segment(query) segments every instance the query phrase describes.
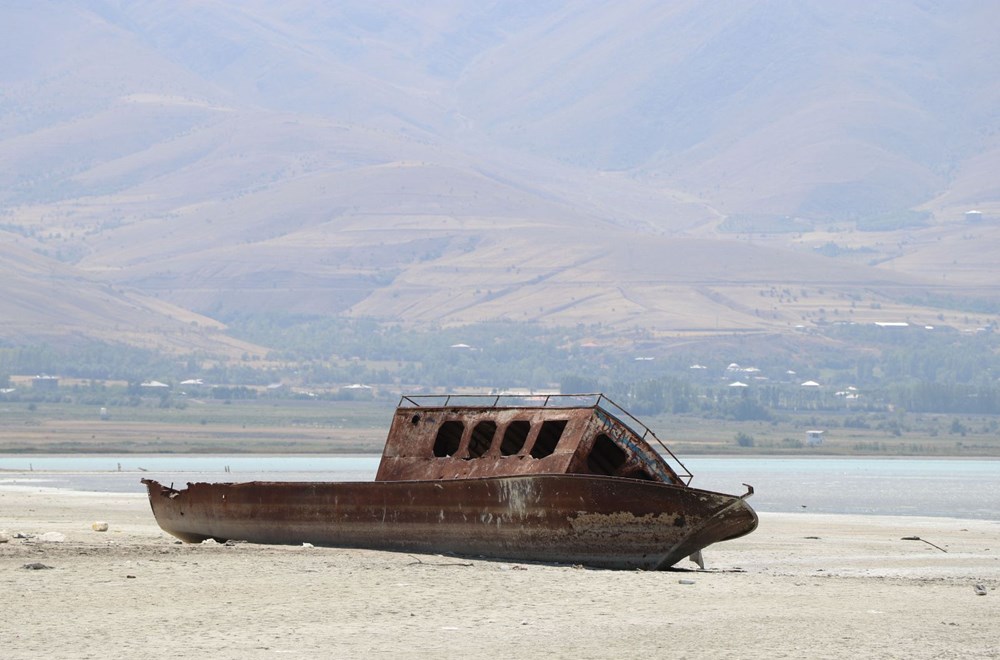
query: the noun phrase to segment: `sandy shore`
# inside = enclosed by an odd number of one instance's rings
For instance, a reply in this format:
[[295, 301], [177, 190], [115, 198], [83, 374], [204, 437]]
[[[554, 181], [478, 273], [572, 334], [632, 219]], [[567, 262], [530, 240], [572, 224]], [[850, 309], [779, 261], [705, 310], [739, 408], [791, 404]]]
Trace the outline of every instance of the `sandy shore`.
[[[0, 544], [0, 656], [7, 658], [205, 657], [222, 658], [292, 657], [617, 658], [641, 657], [700, 658], [1000, 658], [1000, 522], [952, 519], [784, 514], [762, 514], [760, 528], [750, 536], [706, 549], [706, 571], [646, 573], [590, 570], [578, 568], [352, 550], [249, 545], [185, 545], [159, 531], [141, 495], [26, 489], [0, 489], [0, 527], [11, 540]], [[93, 532], [91, 522], [108, 521], [109, 532]], [[984, 597], [975, 593], [977, 583], [989, 589]], [[24, 569], [35, 562], [52, 569]], [[931, 543], [902, 539], [914, 535]]]

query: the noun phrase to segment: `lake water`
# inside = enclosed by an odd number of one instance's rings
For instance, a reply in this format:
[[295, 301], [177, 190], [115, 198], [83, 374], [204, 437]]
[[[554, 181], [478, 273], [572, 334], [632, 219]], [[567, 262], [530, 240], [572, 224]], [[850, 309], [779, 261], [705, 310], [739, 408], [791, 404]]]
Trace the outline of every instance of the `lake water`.
[[[940, 516], [994, 520], [1000, 521], [1000, 459], [829, 458], [719, 457], [685, 457], [684, 463], [695, 476], [691, 486], [735, 494], [745, 493], [744, 482], [754, 485], [755, 493], [750, 502], [758, 511]], [[188, 482], [287, 481], [364, 481], [373, 479], [380, 456], [332, 456], [77, 455], [55, 456], [0, 455], [0, 488], [55, 488], [90, 491], [143, 492], [139, 479], [147, 477], [180, 487]]]

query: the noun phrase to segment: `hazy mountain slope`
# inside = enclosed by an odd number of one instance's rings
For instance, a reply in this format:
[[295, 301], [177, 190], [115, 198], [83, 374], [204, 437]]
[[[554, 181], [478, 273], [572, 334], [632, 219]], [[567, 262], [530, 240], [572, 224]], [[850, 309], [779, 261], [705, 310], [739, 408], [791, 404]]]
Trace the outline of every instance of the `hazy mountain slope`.
[[226, 360], [248, 355], [264, 355], [264, 349], [226, 336], [222, 325], [210, 319], [133, 291], [119, 289], [83, 276], [74, 269], [26, 250], [15, 243], [17, 238], [0, 231], [0, 279], [4, 284], [4, 294], [0, 299], [0, 320], [3, 332], [0, 336], [8, 343], [16, 345], [49, 342], [61, 347], [70, 347], [84, 341], [118, 343], [177, 354], [196, 352], [205, 357]]
[[1000, 13], [995, 3], [896, 3], [874, 6], [851, 3], [783, 1], [750, 3], [650, 2], [612, 3], [582, 12], [568, 7], [559, 19], [519, 34], [468, 69], [459, 84], [464, 112], [492, 135], [528, 149], [602, 167], [654, 173], [688, 191], [706, 194], [727, 211], [802, 214], [825, 217], [876, 213], [919, 204], [946, 185], [949, 172], [979, 149], [977, 130], [997, 124], [995, 109], [1000, 93], [995, 64], [1000, 58], [1000, 43], [990, 35]]
[[[618, 329], [641, 327], [663, 331], [723, 331], [786, 330], [802, 322], [803, 306], [789, 304], [772, 311], [770, 301], [761, 297], [773, 289], [793, 288], [796, 296], [810, 289], [818, 307], [840, 299], [872, 300], [872, 291], [885, 287], [922, 290], [922, 283], [909, 277], [804, 254], [790, 255], [786, 252], [744, 242], [612, 234], [589, 231], [578, 232], [572, 241], [540, 230], [527, 230], [513, 237], [487, 239], [472, 253], [453, 251], [432, 262], [416, 264], [350, 310], [357, 314], [465, 324], [480, 318], [597, 324]], [[860, 313], [856, 320], [885, 319], [886, 310], [873, 314]]]
[[984, 134], [978, 142], [980, 152], [957, 165], [948, 188], [938, 196], [928, 202], [923, 207], [933, 212], [938, 219], [944, 221], [962, 218], [967, 210], [980, 210], [988, 220], [995, 222], [1000, 219], [1000, 177], [995, 176], [1000, 169], [1000, 124], [990, 129], [984, 129]]
[[[996, 180], [1000, 44], [991, 33], [999, 11], [989, 2], [860, 4], [781, 0], [738, 3], [636, 0], [594, 5], [553, 1], [520, 6], [454, 0], [419, 9], [409, 3], [213, 2], [78, 0], [64, 3], [15, 1], [0, 8], [0, 225], [18, 237], [18, 247], [56, 257], [67, 275], [53, 288], [50, 270], [20, 268], [24, 294], [7, 296], [11, 319], [32, 308], [31, 295], [65, 295], [66, 329], [99, 324], [87, 308], [95, 281], [136, 290], [203, 315], [252, 310], [364, 315], [401, 321], [457, 323], [502, 318], [696, 332], [775, 330], [820, 320], [836, 309], [851, 318], [886, 316], [921, 319], [937, 313], [898, 302], [902, 291], [940, 289], [950, 296], [995, 297], [992, 259], [1000, 240], [989, 222], [972, 234], [963, 224], [966, 207], [1000, 215]], [[906, 217], [910, 209], [929, 210], [931, 217], [878, 232], [857, 230], [855, 221], [883, 215]], [[738, 219], [763, 218], [761, 230]], [[5, 321], [0, 336], [20, 333]], [[771, 290], [789, 291], [770, 305]]]

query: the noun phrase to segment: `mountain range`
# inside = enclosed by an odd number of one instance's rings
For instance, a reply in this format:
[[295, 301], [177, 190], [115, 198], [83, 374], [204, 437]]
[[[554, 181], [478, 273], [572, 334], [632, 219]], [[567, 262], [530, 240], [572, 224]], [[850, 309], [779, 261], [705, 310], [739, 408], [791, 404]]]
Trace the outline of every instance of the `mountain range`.
[[973, 328], [996, 319], [932, 305], [935, 300], [997, 301], [996, 254], [1000, 253], [1000, 42], [994, 37], [1000, 6], [988, 1], [860, 3], [811, 0], [484, 3], [446, 0], [419, 7], [405, 2], [231, 1], [11, 0], [0, 11], [0, 341], [9, 344], [88, 337], [181, 353], [197, 350], [235, 356], [264, 350], [229, 338], [221, 321], [232, 314], [262, 312], [365, 317], [417, 326], [505, 319], [559, 325], [600, 324], [610, 332], [637, 327], [662, 336], [793, 332], [830, 320], [899, 321]]

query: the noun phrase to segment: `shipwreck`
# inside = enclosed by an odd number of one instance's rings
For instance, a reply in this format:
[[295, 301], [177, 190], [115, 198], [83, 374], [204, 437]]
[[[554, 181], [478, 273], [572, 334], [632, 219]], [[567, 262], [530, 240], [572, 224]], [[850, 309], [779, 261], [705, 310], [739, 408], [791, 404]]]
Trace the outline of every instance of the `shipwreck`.
[[299, 544], [483, 557], [503, 560], [565, 563], [616, 569], [667, 569], [688, 556], [701, 565], [701, 550], [714, 543], [744, 536], [757, 528], [757, 515], [746, 501], [753, 489], [739, 496], [691, 488], [692, 475], [650, 429], [602, 394], [587, 395], [511, 396], [403, 396], [396, 408], [374, 482], [290, 482], [190, 483], [181, 491], [144, 478], [152, 510], [161, 529], [186, 542], [237, 540], [265, 544]]

